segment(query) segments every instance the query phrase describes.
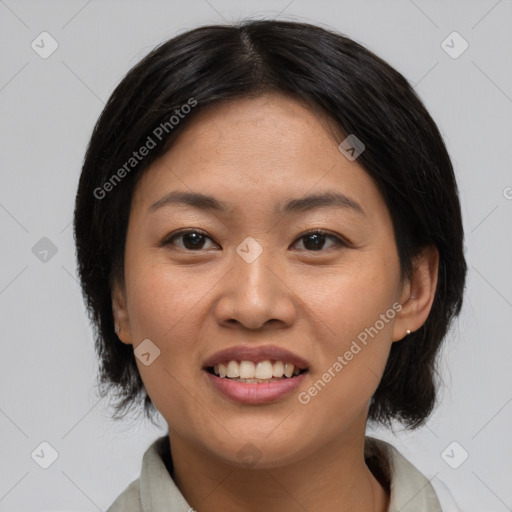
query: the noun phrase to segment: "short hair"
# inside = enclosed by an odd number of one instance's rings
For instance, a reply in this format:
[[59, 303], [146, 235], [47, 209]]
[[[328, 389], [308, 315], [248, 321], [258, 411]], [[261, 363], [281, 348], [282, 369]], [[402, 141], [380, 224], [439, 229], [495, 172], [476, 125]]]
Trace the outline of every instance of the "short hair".
[[[457, 186], [450, 158], [438, 128], [414, 90], [403, 76], [378, 56], [351, 39], [328, 29], [305, 23], [270, 20], [245, 20], [235, 25], [209, 25], [187, 31], [158, 46], [130, 70], [113, 92], [96, 124], [85, 156], [76, 198], [74, 225], [79, 277], [88, 312], [94, 328], [95, 345], [99, 358], [98, 384], [102, 397], [109, 396], [114, 402], [114, 418], [122, 418], [135, 403], [144, 402], [144, 414], [151, 419], [156, 411], [139, 375], [132, 346], [122, 343], [114, 331], [111, 296], [111, 288], [116, 279], [124, 283], [124, 252], [131, 199], [136, 185], [144, 170], [168, 150], [183, 128], [207, 106], [277, 92], [303, 102], [326, 115], [344, 135], [355, 134], [366, 146], [357, 160], [377, 186], [385, 201], [392, 220], [402, 277], [411, 277], [412, 259], [426, 246], [434, 245], [439, 253], [438, 282], [430, 314], [424, 324], [404, 341], [393, 343], [381, 381], [371, 400], [368, 419], [389, 426], [394, 419], [411, 428], [419, 427], [427, 418], [435, 406], [437, 385], [436, 356], [453, 318], [460, 313], [467, 269], [463, 249], [463, 230]], [[133, 153], [146, 144], [149, 137], [158, 142], [143, 159], [132, 161]]]

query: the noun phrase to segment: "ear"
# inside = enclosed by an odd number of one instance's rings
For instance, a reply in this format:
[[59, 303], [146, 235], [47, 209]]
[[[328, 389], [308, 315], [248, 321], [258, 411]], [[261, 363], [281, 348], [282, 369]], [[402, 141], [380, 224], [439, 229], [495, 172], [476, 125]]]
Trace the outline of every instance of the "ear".
[[131, 334], [125, 289], [123, 285], [116, 280], [112, 287], [111, 297], [114, 321], [114, 326], [121, 329], [116, 333], [119, 339], [124, 343], [129, 344], [133, 344]]
[[393, 327], [393, 341], [398, 341], [404, 338], [407, 334], [407, 330], [413, 332], [419, 329], [427, 319], [431, 309], [435, 294], [438, 278], [439, 256], [438, 249], [434, 246], [426, 246], [413, 260], [412, 277], [403, 284], [400, 301], [402, 308], [396, 316], [396, 320]]

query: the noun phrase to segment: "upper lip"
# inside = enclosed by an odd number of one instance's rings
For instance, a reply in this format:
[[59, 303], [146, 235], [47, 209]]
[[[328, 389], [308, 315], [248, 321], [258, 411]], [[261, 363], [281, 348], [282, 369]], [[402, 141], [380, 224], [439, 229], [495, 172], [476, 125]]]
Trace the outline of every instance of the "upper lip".
[[306, 360], [290, 351], [274, 345], [256, 346], [241, 345], [224, 349], [217, 352], [206, 359], [204, 363], [204, 368], [208, 368], [220, 363], [228, 362], [232, 360], [244, 361], [251, 361], [255, 363], [268, 360], [280, 361], [293, 364], [301, 369], [308, 369], [308, 364]]

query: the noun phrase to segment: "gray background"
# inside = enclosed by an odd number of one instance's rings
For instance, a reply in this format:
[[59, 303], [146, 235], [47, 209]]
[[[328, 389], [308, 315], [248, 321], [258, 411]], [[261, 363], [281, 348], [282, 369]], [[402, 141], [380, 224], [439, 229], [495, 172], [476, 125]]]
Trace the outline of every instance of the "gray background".
[[[399, 70], [413, 84], [441, 129], [457, 172], [461, 193], [469, 268], [467, 295], [463, 313], [448, 338], [443, 354], [441, 404], [426, 427], [411, 433], [378, 431], [371, 433], [394, 443], [424, 474], [444, 480], [465, 512], [500, 512], [512, 510], [512, 388], [511, 384], [512, 252], [511, 222], [512, 216], [512, 67], [512, 4], [511, 0], [451, 1], [402, 0], [388, 1], [267, 0], [239, 2], [232, 0], [144, 1], [28, 1], [0, 0], [0, 68], [1, 154], [0, 220], [1, 232], [0, 301], [1, 324], [0, 393], [0, 511], [69, 510], [80, 511], [105, 510], [115, 498], [140, 472], [141, 456], [151, 441], [165, 432], [165, 423], [159, 428], [137, 421], [112, 422], [94, 390], [96, 365], [91, 334], [76, 278], [72, 225], [73, 204], [83, 155], [94, 123], [110, 93], [128, 69], [159, 42], [200, 24], [236, 21], [245, 16], [264, 16], [315, 22], [335, 28], [367, 46]], [[446, 53], [440, 43], [455, 30], [469, 43], [469, 48], [455, 60]], [[58, 452], [58, 459], [47, 469], [42, 469], [30, 455], [45, 440]], [[42, 47], [40, 32], [48, 31], [60, 46], [45, 60], [30, 47], [33, 40]], [[470, 457], [456, 469], [451, 468], [462, 460], [465, 450]], [[460, 41], [447, 43], [460, 50]], [[454, 440], [459, 444], [444, 451]]]

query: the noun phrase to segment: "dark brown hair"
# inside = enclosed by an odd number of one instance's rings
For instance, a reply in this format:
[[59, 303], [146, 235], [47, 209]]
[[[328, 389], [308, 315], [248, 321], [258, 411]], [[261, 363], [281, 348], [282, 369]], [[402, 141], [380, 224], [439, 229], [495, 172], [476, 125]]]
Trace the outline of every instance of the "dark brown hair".
[[[460, 311], [466, 274], [460, 204], [452, 165], [439, 130], [419, 98], [404, 77], [379, 57], [347, 37], [311, 24], [266, 20], [243, 22], [234, 26], [205, 26], [184, 33], [158, 46], [131, 70], [112, 93], [95, 127], [86, 153], [77, 193], [74, 224], [79, 276], [89, 313], [94, 326], [95, 341], [100, 363], [99, 381], [101, 395], [115, 398], [115, 417], [120, 417], [139, 400], [144, 399], [144, 410], [150, 418], [155, 410], [137, 370], [132, 346], [121, 343], [114, 331], [111, 298], [111, 285], [115, 279], [123, 280], [125, 239], [132, 195], [142, 172], [167, 151], [184, 126], [208, 105], [269, 92], [279, 92], [306, 102], [329, 117], [344, 135], [354, 134], [365, 144], [365, 150], [357, 159], [381, 191], [390, 212], [403, 276], [410, 276], [412, 259], [423, 247], [431, 244], [437, 247], [440, 256], [438, 284], [431, 312], [424, 325], [401, 342], [394, 343], [380, 384], [372, 399], [368, 418], [384, 424], [395, 418], [409, 427], [420, 426], [434, 407], [436, 395], [435, 368], [436, 354], [452, 320]], [[142, 160], [132, 161], [133, 153], [146, 144], [150, 135], [157, 143]]]

